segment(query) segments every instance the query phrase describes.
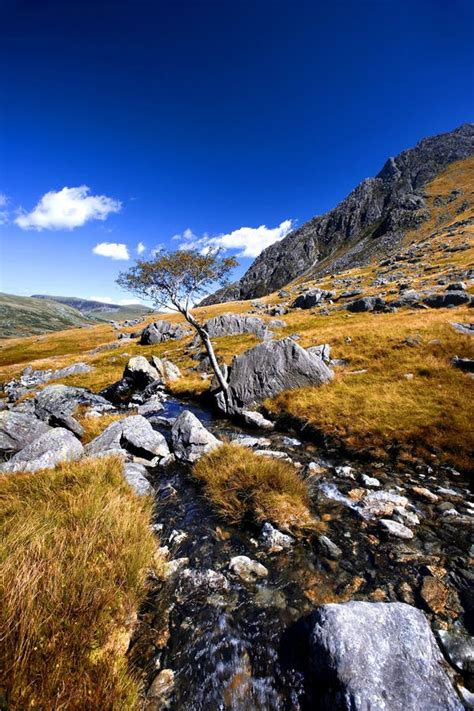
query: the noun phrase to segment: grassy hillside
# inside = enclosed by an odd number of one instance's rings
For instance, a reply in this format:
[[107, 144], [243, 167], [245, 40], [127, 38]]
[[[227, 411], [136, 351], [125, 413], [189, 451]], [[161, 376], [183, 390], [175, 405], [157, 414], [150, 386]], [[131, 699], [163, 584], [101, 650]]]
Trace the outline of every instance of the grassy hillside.
[[45, 299], [69, 306], [79, 311], [85, 316], [95, 321], [109, 321], [114, 320], [118, 322], [131, 319], [141, 318], [146, 314], [152, 313], [152, 309], [142, 304], [131, 304], [125, 305], [113, 304], [109, 304], [99, 301], [74, 297], [53, 296], [39, 295], [33, 295], [33, 298], [41, 299]]
[[36, 334], [61, 330], [91, 324], [91, 320], [76, 309], [66, 305], [43, 299], [37, 299], [0, 293], [0, 338], [28, 336]]

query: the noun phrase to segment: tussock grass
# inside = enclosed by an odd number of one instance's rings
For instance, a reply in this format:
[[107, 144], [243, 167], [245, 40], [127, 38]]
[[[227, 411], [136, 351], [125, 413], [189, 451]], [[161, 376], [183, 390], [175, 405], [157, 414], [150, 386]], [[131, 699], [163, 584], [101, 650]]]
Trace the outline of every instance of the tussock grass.
[[1, 525], [0, 559], [1, 569], [0, 598], [1, 674], [0, 681], [10, 710], [42, 709], [46, 711], [95, 709], [119, 711], [136, 708], [139, 686], [127, 668], [126, 652], [134, 614], [144, 595], [146, 572], [152, 567], [156, 541], [150, 529], [151, 501], [135, 495], [122, 477], [122, 462], [116, 457], [62, 464], [53, 470], [5, 476], [0, 479]]
[[295, 468], [287, 462], [257, 455], [247, 448], [238, 445], [226, 443], [206, 455], [196, 462], [193, 468], [193, 475], [202, 483], [206, 497], [210, 500], [218, 513], [234, 524], [238, 524], [248, 520], [260, 523], [269, 520], [280, 528], [295, 531], [314, 528], [315, 522], [309, 511], [309, 499], [305, 484], [299, 477]]
[[121, 414], [103, 414], [98, 417], [93, 417], [87, 416], [87, 412], [88, 408], [80, 406], [76, 411], [75, 416], [76, 419], [84, 429], [84, 433], [81, 440], [84, 445], [88, 443], [97, 437], [111, 424], [135, 413], [133, 410], [129, 410], [125, 413]]

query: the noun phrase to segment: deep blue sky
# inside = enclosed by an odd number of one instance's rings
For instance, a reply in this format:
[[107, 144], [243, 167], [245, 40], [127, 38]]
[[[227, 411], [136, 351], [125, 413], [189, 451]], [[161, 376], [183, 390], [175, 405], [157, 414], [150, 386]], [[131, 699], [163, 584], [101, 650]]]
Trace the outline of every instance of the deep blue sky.
[[[473, 49], [474, 3], [470, 0], [435, 0], [359, 2], [240, 1], [122, 0], [0, 0], [0, 192], [7, 197], [0, 234], [2, 255], [0, 290], [17, 293], [43, 293], [124, 298], [113, 283], [118, 271], [131, 263], [91, 253], [98, 242], [124, 243], [134, 258], [136, 244], [178, 246], [170, 237], [189, 228], [195, 235], [228, 233], [244, 226], [274, 228], [289, 218], [298, 224], [333, 207], [362, 179], [377, 172], [386, 159], [429, 135], [449, 130], [473, 117]], [[121, 212], [111, 212], [105, 221], [91, 220], [73, 230], [26, 230], [14, 223], [19, 206], [29, 213], [46, 192], [87, 185], [93, 195], [103, 195], [122, 202]], [[245, 258], [238, 273], [252, 261]]]

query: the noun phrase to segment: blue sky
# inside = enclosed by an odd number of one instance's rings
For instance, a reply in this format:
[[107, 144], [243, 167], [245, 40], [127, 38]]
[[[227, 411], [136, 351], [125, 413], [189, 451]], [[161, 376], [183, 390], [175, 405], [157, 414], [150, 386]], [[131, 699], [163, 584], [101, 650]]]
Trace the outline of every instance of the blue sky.
[[303, 2], [296, 0], [209, 1], [155, 0], [0, 0], [0, 190], [1, 290], [19, 294], [43, 293], [130, 300], [113, 284], [118, 272], [130, 266], [142, 242], [145, 258], [159, 244], [173, 249], [190, 242], [224, 244], [231, 254], [241, 254], [237, 277], [261, 248], [302, 222], [335, 206], [360, 180], [379, 171], [387, 157], [415, 144], [420, 138], [449, 130], [473, 118], [473, 48], [474, 4], [469, 0]]

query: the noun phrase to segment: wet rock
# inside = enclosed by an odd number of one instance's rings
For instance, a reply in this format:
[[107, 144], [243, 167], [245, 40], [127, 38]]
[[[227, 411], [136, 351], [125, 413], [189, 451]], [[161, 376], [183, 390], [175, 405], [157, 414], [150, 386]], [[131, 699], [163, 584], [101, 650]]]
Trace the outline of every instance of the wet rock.
[[13, 454], [19, 451], [50, 429], [48, 425], [33, 414], [6, 410], [0, 413], [0, 456], [3, 457]]
[[136, 356], [129, 359], [124, 371], [123, 378], [126, 380], [131, 380], [136, 388], [143, 388], [160, 378], [158, 371], [144, 356]]
[[376, 478], [375, 477], [371, 477], [365, 474], [361, 474], [360, 479], [361, 482], [365, 487], [370, 488], [376, 488], [381, 486], [381, 485], [380, 481]]
[[197, 600], [203, 600], [209, 604], [222, 604], [225, 600], [225, 596], [230, 590], [230, 584], [226, 577], [222, 574], [210, 569], [200, 569], [186, 568], [179, 574], [179, 584], [176, 590], [176, 598], [179, 603], [191, 601], [195, 604]]
[[169, 579], [169, 578], [174, 576], [185, 568], [189, 565], [189, 558], [185, 557], [181, 557], [172, 560], [166, 563], [164, 573], [165, 577]]
[[255, 449], [255, 454], [259, 456], [267, 457], [284, 460], [290, 463], [293, 461], [289, 455], [285, 452], [275, 450], [265, 449]]
[[343, 465], [335, 467], [335, 473], [339, 476], [346, 478], [354, 478], [353, 471], [354, 471], [352, 467], [348, 465]]
[[148, 420], [153, 420], [155, 415], [158, 415], [164, 408], [163, 399], [161, 395], [157, 394], [150, 398], [143, 404], [138, 407], [138, 415], [146, 416]]
[[246, 425], [260, 429], [269, 430], [273, 430], [275, 426], [274, 423], [266, 418], [260, 413], [256, 411], [244, 410], [241, 412], [241, 416]]
[[342, 550], [328, 537], [324, 535], [318, 536], [318, 547], [320, 551], [323, 556], [332, 560], [337, 560], [341, 558], [343, 554]]
[[148, 325], [142, 332], [140, 339], [140, 345], [152, 345], [168, 341], [169, 340], [179, 340], [190, 334], [190, 330], [182, 326], [183, 325], [174, 324], [166, 320], [161, 320]]
[[382, 530], [386, 531], [389, 535], [394, 537], [399, 538], [406, 540], [411, 540], [414, 536], [413, 531], [403, 524], [393, 520], [387, 519], [380, 519], [379, 524]]
[[130, 462], [124, 464], [124, 475], [126, 480], [138, 495], [142, 496], [152, 492], [152, 488], [146, 477], [147, 471], [143, 465]]
[[457, 306], [470, 303], [471, 299], [470, 295], [462, 291], [451, 291], [447, 292], [430, 294], [425, 298], [423, 303], [432, 308], [443, 308], [451, 306]]
[[453, 667], [461, 673], [468, 674], [474, 676], [474, 637], [455, 630], [438, 630], [437, 635], [445, 655]]
[[231, 414], [236, 414], [260, 403], [268, 397], [273, 397], [284, 390], [311, 385], [320, 385], [330, 381], [334, 373], [318, 358], [312, 356], [291, 338], [287, 338], [282, 340], [265, 342], [234, 358], [230, 372], [228, 394], [228, 409]]
[[404, 603], [364, 602], [349, 602], [342, 604], [327, 604], [317, 609], [310, 620], [310, 674], [317, 708], [353, 711], [383, 710], [388, 711], [459, 711], [463, 708], [444, 668], [442, 657], [430, 628], [422, 612]]
[[162, 434], [153, 430], [149, 422], [142, 415], [135, 415], [113, 423], [108, 427], [96, 438], [86, 445], [85, 450], [86, 454], [90, 456], [118, 449], [124, 449], [133, 454], [149, 459], [156, 457], [167, 457], [170, 453], [166, 440]]
[[457, 617], [461, 611], [456, 591], [438, 578], [433, 576], [423, 576], [420, 592], [420, 596], [428, 609], [435, 614], [441, 614], [450, 617]]
[[295, 540], [290, 536], [283, 533], [274, 527], [270, 522], [265, 522], [262, 528], [259, 539], [260, 544], [270, 553], [277, 553], [283, 550], [289, 550], [292, 546]]
[[363, 297], [352, 302], [347, 305], [346, 308], [348, 311], [357, 313], [362, 312], [366, 312], [381, 311], [385, 308], [386, 304], [384, 300], [381, 297], [370, 296], [366, 297]]
[[406, 497], [387, 491], [375, 491], [367, 494], [361, 503], [359, 511], [364, 518], [370, 518], [387, 517], [392, 516], [396, 507], [406, 508], [409, 502]]
[[153, 365], [156, 369], [160, 377], [166, 382], [178, 380], [181, 376], [181, 372], [179, 368], [173, 363], [169, 360], [161, 359], [156, 356], [152, 356], [152, 361]]
[[230, 570], [245, 582], [250, 583], [254, 582], [258, 578], [268, 577], [268, 569], [258, 562], [244, 555], [240, 555], [232, 558], [229, 563]]
[[68, 430], [63, 428], [55, 428], [47, 431], [14, 455], [7, 463], [2, 465], [2, 471], [9, 472], [27, 471], [32, 472], [45, 468], [52, 468], [61, 462], [79, 460], [84, 452], [81, 442]]
[[220, 445], [221, 443], [216, 437], [205, 428], [197, 417], [190, 411], [184, 410], [175, 421], [172, 427], [171, 433], [173, 449], [178, 460], [185, 462], [192, 463], [208, 452]]
[[174, 671], [170, 669], [162, 669], [154, 679], [146, 695], [145, 707], [145, 711], [163, 711], [168, 707], [174, 688], [175, 681], [174, 676]]

